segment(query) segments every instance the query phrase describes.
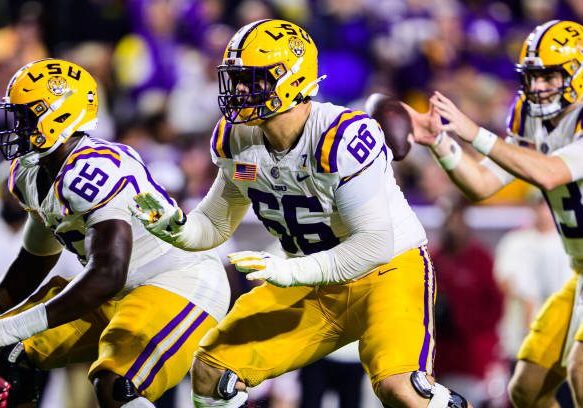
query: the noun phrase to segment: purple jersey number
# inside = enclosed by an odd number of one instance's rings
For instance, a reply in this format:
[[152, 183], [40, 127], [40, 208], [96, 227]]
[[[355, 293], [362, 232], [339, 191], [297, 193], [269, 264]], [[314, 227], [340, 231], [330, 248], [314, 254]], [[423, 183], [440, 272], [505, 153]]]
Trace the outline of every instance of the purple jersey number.
[[99, 187], [103, 186], [109, 177], [104, 171], [96, 167], [95, 167], [89, 172], [90, 166], [87, 162], [79, 173], [79, 176], [72, 181], [69, 187], [70, 190], [89, 202], [93, 202], [99, 191]]
[[561, 200], [565, 211], [573, 211], [575, 216], [576, 226], [569, 226], [559, 221], [557, 226], [560, 232], [564, 237], [573, 239], [574, 238], [583, 238], [583, 214], [582, 195], [579, 186], [576, 181], [565, 185], [568, 191], [569, 196]]
[[[279, 202], [275, 195], [252, 188], [248, 188], [248, 195], [252, 202], [254, 212], [267, 229], [273, 231], [279, 236], [283, 249], [289, 253], [298, 253], [298, 246], [305, 255], [326, 250], [338, 245], [340, 241], [334, 234], [330, 226], [323, 222], [309, 223], [298, 223], [298, 208], [307, 209], [310, 214], [323, 212], [323, 208], [317, 197], [310, 197], [295, 195], [284, 195]], [[283, 225], [279, 222], [265, 217], [261, 214], [262, 203], [267, 209], [276, 210], [283, 209], [283, 217], [285, 221]], [[310, 240], [307, 236], [317, 236], [320, 240]]]
[[371, 150], [376, 145], [376, 141], [372, 135], [368, 130], [366, 124], [362, 124], [359, 128], [358, 133], [348, 144], [347, 149], [355, 158], [359, 163], [363, 163], [369, 155]]

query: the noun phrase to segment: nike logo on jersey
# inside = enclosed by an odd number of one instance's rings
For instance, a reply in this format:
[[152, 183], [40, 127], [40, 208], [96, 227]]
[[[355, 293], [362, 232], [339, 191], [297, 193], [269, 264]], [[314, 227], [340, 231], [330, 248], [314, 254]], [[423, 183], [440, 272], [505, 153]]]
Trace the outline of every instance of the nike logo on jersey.
[[305, 180], [309, 177], [309, 174], [308, 174], [301, 176], [300, 174], [296, 174], [296, 180], [299, 182], [301, 182]]
[[380, 276], [390, 271], [396, 270], [398, 268], [394, 267], [396, 268], [392, 268], [384, 270], [379, 271], [378, 274]]

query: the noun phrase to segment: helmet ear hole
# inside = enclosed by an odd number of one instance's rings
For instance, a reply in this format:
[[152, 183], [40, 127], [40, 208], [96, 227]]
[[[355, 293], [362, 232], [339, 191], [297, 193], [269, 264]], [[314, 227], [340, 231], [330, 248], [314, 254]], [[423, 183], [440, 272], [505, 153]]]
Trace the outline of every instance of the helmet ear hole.
[[70, 113], [66, 113], [54, 119], [56, 123], [62, 123], [64, 122], [71, 116]]

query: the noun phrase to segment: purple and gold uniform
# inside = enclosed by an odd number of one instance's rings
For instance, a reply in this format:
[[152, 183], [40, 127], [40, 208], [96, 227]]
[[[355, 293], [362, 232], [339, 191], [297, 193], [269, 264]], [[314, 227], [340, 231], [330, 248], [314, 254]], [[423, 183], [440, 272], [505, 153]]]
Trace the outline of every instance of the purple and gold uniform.
[[[213, 252], [187, 252], [177, 249], [148, 233], [140, 222], [133, 217], [128, 207], [133, 204], [133, 195], [147, 191], [164, 200], [171, 200], [161, 186], [156, 183], [137, 153], [127, 146], [84, 136], [68, 156], [45, 197], [40, 202], [37, 181], [40, 166], [24, 167], [18, 158], [12, 163], [8, 186], [29, 213], [23, 248], [36, 255], [50, 255], [58, 253], [65, 247], [76, 254], [82, 264], [86, 263], [84, 242], [87, 229], [100, 222], [114, 219], [125, 221], [132, 226], [133, 243], [126, 284], [121, 292], [81, 319], [42, 332], [24, 341], [26, 353], [38, 368], [48, 369], [76, 362], [92, 362], [89, 377], [101, 370], [108, 370], [130, 379], [140, 393], [151, 400], [155, 400], [181, 380], [188, 371], [193, 354], [201, 337], [225, 315], [229, 300], [229, 286], [222, 264]], [[47, 300], [59, 293], [68, 282], [56, 276], [29, 302], [15, 310], [11, 314]]]
[[[524, 97], [519, 97], [512, 106], [509, 117], [506, 142], [536, 150], [546, 155], [558, 156], [565, 162], [572, 175], [572, 181], [543, 193], [552, 213], [565, 250], [570, 257], [572, 267], [576, 273], [564, 286], [561, 290], [550, 297], [540, 311], [518, 353], [518, 359], [530, 361], [546, 368], [553, 369], [563, 375], [565, 374], [566, 355], [573, 340], [583, 341], [582, 311], [578, 311], [575, 293], [581, 293], [581, 274], [583, 270], [583, 204], [581, 199], [583, 192], [583, 124], [583, 105], [577, 105], [563, 116], [555, 128], [549, 128], [541, 119], [527, 114], [527, 103]], [[494, 172], [504, 184], [510, 183], [515, 177], [486, 158], [483, 164]]]
[[[432, 372], [434, 345], [433, 328], [434, 274], [426, 248], [426, 234], [395, 181], [390, 164], [392, 157], [378, 124], [364, 113], [325, 103], [311, 102], [311, 110], [301, 135], [289, 151], [277, 153], [270, 149], [261, 129], [257, 126], [233, 125], [221, 119], [215, 128], [211, 143], [211, 154], [220, 171], [217, 180], [221, 188], [213, 188], [203, 203], [201, 212], [212, 219], [212, 208], [220, 198], [213, 191], [221, 191], [229, 206], [250, 207], [268, 231], [279, 239], [288, 257], [300, 260], [309, 258], [331, 263], [330, 268], [342, 284], [330, 284], [333, 280], [312, 286], [297, 286], [282, 288], [266, 283], [239, 298], [225, 319], [203, 339], [198, 357], [209, 364], [231, 369], [248, 385], [253, 386], [264, 380], [308, 364], [352, 341], [359, 340], [361, 360], [374, 385], [390, 375], [418, 370]], [[355, 240], [376, 228], [388, 234], [385, 242], [364, 239], [357, 244]], [[380, 250], [390, 262], [373, 263]], [[374, 211], [361, 210], [369, 204]], [[363, 268], [361, 274], [351, 272]], [[374, 224], [376, 216], [382, 223]]]

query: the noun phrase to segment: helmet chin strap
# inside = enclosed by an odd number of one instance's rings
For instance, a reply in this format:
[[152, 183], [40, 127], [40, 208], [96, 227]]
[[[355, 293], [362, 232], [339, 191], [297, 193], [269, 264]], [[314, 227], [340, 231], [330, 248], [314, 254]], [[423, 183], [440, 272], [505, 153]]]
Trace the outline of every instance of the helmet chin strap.
[[529, 100], [527, 101], [529, 105], [529, 113], [531, 116], [540, 118], [544, 120], [550, 119], [558, 115], [563, 109], [561, 102], [561, 94], [555, 96], [554, 100], [550, 103], [540, 104], [535, 103]]

